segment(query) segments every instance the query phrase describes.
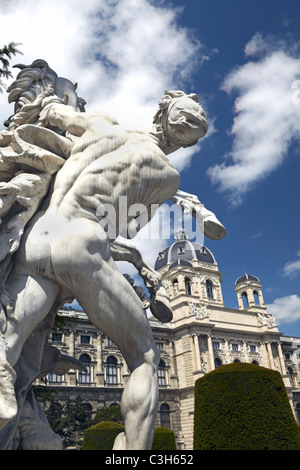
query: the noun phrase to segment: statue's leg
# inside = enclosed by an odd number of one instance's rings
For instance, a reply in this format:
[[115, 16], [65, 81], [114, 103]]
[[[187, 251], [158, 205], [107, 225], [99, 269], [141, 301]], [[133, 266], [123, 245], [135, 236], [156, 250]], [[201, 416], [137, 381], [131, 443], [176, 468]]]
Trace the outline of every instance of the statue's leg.
[[7, 329], [5, 333], [5, 337], [7, 345], [7, 358], [11, 366], [15, 365], [21, 353], [24, 344], [30, 335], [47, 315], [51, 309], [59, 293], [60, 288], [57, 283], [50, 279], [38, 275], [18, 274], [11, 275], [7, 288], [15, 302], [11, 318], [7, 322]]
[[[4, 335], [1, 336], [0, 367], [0, 430], [17, 415], [18, 409], [15, 396], [14, 383], [16, 378], [16, 374], [13, 368], [19, 359], [24, 344], [38, 324], [44, 319], [50, 310], [58, 294], [59, 289], [55, 282], [42, 277], [26, 275], [17, 275], [14, 271], [6, 286], [15, 302], [9, 318], [7, 320], [7, 327]], [[37, 359], [35, 351], [33, 351], [32, 363], [35, 363]]]
[[[73, 291], [74, 295], [94, 325], [103, 332], [119, 347], [130, 370], [131, 375], [125, 387], [121, 404], [121, 408], [125, 424], [125, 437], [122, 445], [122, 449], [151, 449], [158, 404], [157, 368], [160, 356], [155, 344], [151, 328], [143, 310], [141, 303], [133, 289], [117, 268], [110, 254], [109, 245], [95, 241], [93, 249], [85, 249], [81, 246], [76, 246], [76, 253], [80, 253], [80, 258], [72, 256], [73, 266], [66, 287]], [[53, 266], [57, 276], [60, 276], [61, 261], [53, 256]], [[83, 258], [84, 253], [85, 264], [77, 265]], [[63, 284], [65, 276], [58, 281]], [[73, 245], [69, 244], [71, 250], [75, 249]], [[79, 245], [79, 236], [76, 241]], [[96, 244], [98, 248], [96, 253]]]
[[93, 323], [97, 327], [113, 340], [120, 349], [131, 372], [130, 376], [123, 393], [121, 408], [125, 424], [126, 442], [126, 449], [151, 449], [157, 411], [158, 399], [157, 370], [159, 359], [159, 353], [156, 347], [151, 329], [140, 302], [132, 288], [112, 263], [106, 263], [100, 271], [91, 273], [93, 281], [77, 299]]

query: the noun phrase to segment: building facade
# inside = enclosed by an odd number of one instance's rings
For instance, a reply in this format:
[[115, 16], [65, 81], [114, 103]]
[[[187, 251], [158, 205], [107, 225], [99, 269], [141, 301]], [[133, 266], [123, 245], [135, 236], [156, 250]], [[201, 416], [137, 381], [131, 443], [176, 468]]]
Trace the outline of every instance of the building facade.
[[[282, 376], [295, 416], [299, 423], [300, 411], [299, 364], [300, 338], [285, 337], [279, 332], [274, 319], [267, 311], [263, 298], [262, 285], [257, 277], [246, 273], [235, 281], [238, 309], [225, 308], [223, 300], [221, 272], [214, 256], [207, 247], [189, 240], [186, 230], [179, 229], [172, 244], [158, 254], [154, 268], [160, 273], [169, 295], [174, 319], [164, 325], [151, 316], [149, 320], [161, 357], [158, 372], [160, 398], [156, 426], [168, 427], [174, 431], [178, 450], [192, 450], [193, 444], [194, 387], [195, 381], [221, 365], [238, 361], [252, 363], [279, 371]], [[64, 377], [51, 374], [47, 377], [47, 386], [56, 390], [56, 399], [61, 402], [80, 395], [91, 418], [101, 408], [120, 402], [123, 389], [129, 376], [129, 370], [117, 346], [90, 323], [85, 313], [64, 309], [60, 313], [66, 320], [64, 325], [53, 330], [49, 341], [63, 353], [79, 359], [85, 364], [87, 372], [70, 370]]]

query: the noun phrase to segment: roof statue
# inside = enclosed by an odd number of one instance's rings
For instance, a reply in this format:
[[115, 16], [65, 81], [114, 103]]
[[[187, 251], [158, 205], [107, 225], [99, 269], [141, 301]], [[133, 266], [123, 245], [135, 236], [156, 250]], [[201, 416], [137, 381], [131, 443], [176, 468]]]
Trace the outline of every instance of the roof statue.
[[[157, 371], [160, 358], [141, 300], [131, 284], [119, 271], [114, 261], [127, 260], [136, 267], [150, 294], [151, 311], [162, 321], [169, 321], [172, 315], [167, 294], [158, 273], [145, 262], [134, 244], [120, 241], [119, 237], [132, 238], [153, 216], [153, 206], [158, 207], [169, 198], [201, 220], [205, 235], [216, 240], [225, 237], [225, 229], [212, 212], [208, 211], [195, 196], [180, 190], [180, 176], [168, 160], [168, 154], [182, 147], [193, 145], [208, 131], [206, 117], [196, 94], [187, 94], [178, 90], [164, 92], [150, 132], [134, 131], [121, 127], [113, 116], [101, 113], [91, 115], [85, 112], [85, 100], [77, 96], [76, 85], [55, 73], [44, 60], [37, 60], [29, 65], [18, 64], [19, 74], [9, 88], [8, 102], [14, 103], [14, 114], [5, 121], [7, 129], [0, 132], [0, 372], [0, 449], [61, 449], [61, 439], [52, 431], [32, 392], [32, 384], [36, 378], [49, 372], [65, 373], [71, 368], [85, 368], [77, 359], [60, 355], [47, 341], [57, 310], [75, 297], [92, 323], [118, 346], [131, 373], [123, 393], [121, 406], [126, 432], [118, 435], [113, 449], [151, 449], [158, 403]], [[128, 210], [125, 214], [120, 204], [125, 200]], [[133, 210], [138, 204], [139, 214]]]

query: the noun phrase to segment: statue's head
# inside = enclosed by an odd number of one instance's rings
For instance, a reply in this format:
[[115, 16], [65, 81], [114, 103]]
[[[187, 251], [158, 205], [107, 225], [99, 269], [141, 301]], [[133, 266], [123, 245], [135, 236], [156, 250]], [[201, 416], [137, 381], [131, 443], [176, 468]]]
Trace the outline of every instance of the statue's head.
[[159, 104], [159, 109], [155, 116], [153, 121], [156, 126], [158, 131], [162, 131], [167, 140], [167, 146], [175, 148], [193, 146], [206, 134], [208, 127], [205, 113], [198, 101], [198, 96], [195, 94], [187, 94], [181, 91], [166, 91], [164, 96]]
[[15, 115], [19, 114], [18, 118], [19, 124], [23, 123], [21, 112], [26, 109], [25, 117], [26, 115], [26, 123], [33, 123], [28, 112], [30, 106], [32, 106], [32, 119], [34, 120], [36, 114], [34, 110], [36, 104], [37, 109], [40, 105], [38, 99], [42, 100], [45, 94], [52, 94], [56, 96], [66, 104], [70, 105], [77, 111], [84, 111], [85, 100], [77, 96], [76, 89], [78, 86], [71, 81], [62, 77], [58, 77], [55, 71], [51, 69], [46, 61], [40, 59], [33, 61], [31, 65], [18, 64], [13, 67], [21, 69], [16, 79], [8, 88], [8, 99], [9, 103], [15, 102], [14, 111], [14, 115], [9, 118], [5, 123], [8, 128], [15, 119]]

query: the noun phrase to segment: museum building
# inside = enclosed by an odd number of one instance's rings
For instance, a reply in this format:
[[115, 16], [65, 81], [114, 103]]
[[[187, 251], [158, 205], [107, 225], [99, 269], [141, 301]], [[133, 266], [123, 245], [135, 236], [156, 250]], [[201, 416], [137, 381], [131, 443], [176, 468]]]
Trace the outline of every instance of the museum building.
[[[235, 287], [238, 304], [238, 309], [225, 308], [223, 300], [221, 273], [213, 253], [205, 246], [190, 240], [186, 231], [181, 228], [175, 233], [175, 241], [159, 253], [154, 267], [160, 273], [170, 298], [174, 319], [168, 323], [161, 323], [153, 317], [148, 318], [161, 356], [158, 370], [159, 402], [156, 426], [164, 426], [174, 431], [178, 450], [192, 450], [193, 444], [194, 387], [195, 381], [221, 365], [236, 362], [247, 362], [279, 371], [282, 376], [296, 420], [300, 423], [300, 375], [299, 370], [300, 338], [286, 337], [280, 333], [273, 317], [268, 312], [263, 299], [262, 286], [258, 277], [246, 273], [236, 280]], [[79, 394], [91, 418], [98, 409], [120, 402], [124, 386], [130, 374], [121, 353], [112, 341], [93, 326], [84, 312], [63, 308], [59, 314], [66, 320], [62, 326], [53, 328], [49, 342], [63, 353], [81, 360], [86, 365], [86, 372], [71, 370], [64, 376], [49, 374], [46, 380], [48, 388], [56, 390], [55, 399], [62, 403], [68, 398], [75, 399]]]

